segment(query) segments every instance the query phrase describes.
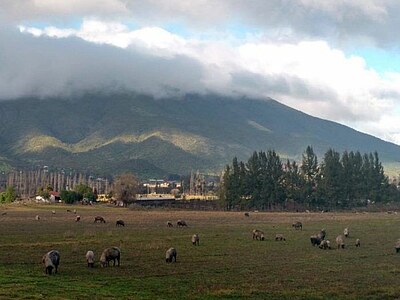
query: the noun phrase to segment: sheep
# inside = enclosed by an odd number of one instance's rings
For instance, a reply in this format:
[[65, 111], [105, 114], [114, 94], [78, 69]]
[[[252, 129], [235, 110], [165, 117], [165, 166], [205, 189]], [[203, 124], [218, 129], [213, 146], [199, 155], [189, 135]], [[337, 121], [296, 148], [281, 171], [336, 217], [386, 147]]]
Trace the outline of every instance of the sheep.
[[396, 253], [400, 252], [400, 239], [396, 242], [395, 247]]
[[250, 216], [248, 212], [244, 213], [245, 218], [246, 217], [249, 217]]
[[360, 240], [358, 237], [355, 242], [355, 246], [358, 247], [362, 246], [361, 245]]
[[52, 214], [56, 214], [55, 210], [52, 210]]
[[285, 236], [284, 238], [283, 234], [276, 234], [275, 239], [275, 241], [286, 241]]
[[336, 239], [337, 249], [343, 248], [342, 249], [346, 248], [345, 247], [345, 246], [342, 235], [339, 235], [339, 237], [338, 235]]
[[177, 222], [177, 226], [180, 227], [187, 227], [187, 223], [183, 220], [178, 220]]
[[317, 234], [317, 235], [320, 240], [324, 240], [326, 236], [326, 231], [325, 229], [321, 229], [320, 233]]
[[106, 223], [105, 219], [104, 218], [100, 216], [96, 216], [94, 219], [94, 223], [100, 222], [101, 223]]
[[193, 245], [199, 245], [199, 235], [197, 234], [193, 234], [192, 238], [191, 239]]
[[40, 216], [38, 215], [36, 215], [35, 218], [38, 222], [40, 220]]
[[100, 262], [102, 267], [109, 266], [109, 263], [112, 259], [113, 261], [113, 266], [115, 266], [117, 259], [118, 266], [120, 266], [120, 256], [121, 252], [119, 248], [117, 247], [111, 247], [113, 248], [108, 248], [104, 250], [100, 258]]
[[173, 225], [171, 221], [167, 221], [167, 227], [173, 227]]
[[124, 228], [125, 224], [123, 220], [117, 220], [116, 223], [117, 228], [118, 227], [123, 226]]
[[344, 236], [347, 238], [349, 235], [349, 230], [350, 229], [346, 228], [344, 230]]
[[80, 215], [77, 215], [75, 218], [75, 222], [79, 222], [81, 219]]
[[319, 246], [321, 242], [322, 241], [318, 235], [314, 235], [310, 236], [310, 239], [312, 246]]
[[294, 223], [293, 222], [292, 227], [294, 227], [297, 231], [298, 229], [302, 230], [302, 223], [298, 221]]
[[325, 240], [321, 241], [321, 242], [319, 246], [319, 248], [324, 250], [329, 249], [331, 249], [331, 245], [329, 240]]
[[55, 269], [55, 273], [57, 273], [60, 260], [60, 255], [58, 251], [56, 250], [51, 250], [43, 256], [42, 260], [42, 264], [43, 262], [45, 266], [45, 273], [51, 275], [52, 273], [53, 268]]
[[1, 215], [3, 216], [7, 215], [7, 212], [2, 212]]
[[76, 208], [75, 210], [74, 208], [73, 213], [76, 214], [77, 212]]
[[89, 267], [93, 268], [94, 266], [94, 252], [90, 250], [88, 251], [87, 251], [86, 255], [87, 267]]
[[68, 212], [71, 212], [71, 210], [69, 209], [65, 210]]
[[253, 241], [254, 239], [262, 241], [265, 239], [264, 234], [264, 232], [260, 230], [256, 229], [255, 228], [252, 232]]
[[166, 262], [169, 263], [176, 262], [177, 253], [176, 249], [171, 247], [172, 248], [169, 248], [166, 252]]

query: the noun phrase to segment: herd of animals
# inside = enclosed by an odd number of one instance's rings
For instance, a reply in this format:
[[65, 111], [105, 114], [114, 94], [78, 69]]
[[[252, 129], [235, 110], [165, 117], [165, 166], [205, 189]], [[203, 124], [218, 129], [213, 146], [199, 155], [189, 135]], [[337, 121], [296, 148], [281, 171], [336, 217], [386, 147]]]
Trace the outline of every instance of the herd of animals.
[[[113, 266], [120, 265], [121, 250], [117, 247], [105, 248], [99, 259], [100, 267], [107, 267], [113, 260]], [[57, 273], [60, 260], [60, 253], [56, 250], [51, 250], [43, 256], [42, 261], [45, 266], [45, 273], [51, 275], [54, 269], [55, 273]], [[312, 246], [316, 246], [323, 250], [332, 249], [331, 241], [325, 239], [327, 230], [323, 229], [317, 234], [310, 236], [310, 239]], [[349, 237], [350, 233], [349, 228], [345, 228], [342, 235], [338, 235], [336, 238], [336, 243], [337, 249], [345, 249], [345, 239]], [[165, 258], [167, 263], [176, 262], [177, 256], [177, 250], [172, 247], [166, 251]], [[90, 249], [86, 254], [87, 267], [94, 267], [95, 259], [95, 253]], [[252, 232], [252, 236], [253, 240], [264, 241], [265, 239], [264, 232], [258, 229], [254, 229]], [[199, 246], [200, 237], [198, 233], [192, 235], [191, 240], [192, 244]], [[303, 225], [299, 220], [291, 225], [296, 230], [303, 230]], [[287, 241], [283, 234], [279, 233], [275, 235], [275, 241]], [[106, 223], [105, 219], [101, 216], [96, 216], [94, 219], [94, 223]], [[187, 223], [183, 220], [179, 220], [175, 223], [177, 227], [188, 227]], [[116, 220], [116, 227], [125, 226], [125, 222], [122, 220]], [[398, 240], [395, 246], [396, 252], [400, 252], [400, 240]], [[355, 241], [355, 246], [360, 247], [361, 243], [358, 237]], [[167, 221], [167, 227], [173, 227], [174, 225], [171, 221]], [[81, 218], [78, 214], [74, 221], [79, 222]], [[249, 217], [249, 213], [245, 213], [244, 216]], [[40, 220], [40, 218], [37, 214], [36, 220]], [[76, 215], [76, 210], [73, 211]], [[53, 215], [56, 212], [52, 211]], [[72, 212], [69, 209], [68, 212]]]

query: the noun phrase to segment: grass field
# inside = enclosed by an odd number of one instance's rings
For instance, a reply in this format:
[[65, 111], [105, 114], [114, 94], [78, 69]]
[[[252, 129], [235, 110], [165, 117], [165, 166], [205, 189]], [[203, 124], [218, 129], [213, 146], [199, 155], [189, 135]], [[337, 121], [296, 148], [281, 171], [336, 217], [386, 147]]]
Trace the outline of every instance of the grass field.
[[[231, 299], [395, 299], [400, 297], [400, 254], [396, 255], [394, 245], [400, 234], [400, 215], [379, 213], [360, 214], [348, 213], [303, 214], [299, 213], [251, 213], [249, 218], [238, 212], [163, 211], [159, 210], [137, 211], [120, 208], [97, 207], [37, 206], [13, 206], [0, 206], [0, 211], [8, 214], [0, 216], [0, 299]], [[86, 250], [93, 250], [98, 260], [102, 250], [112, 246], [121, 246], [121, 267], [116, 267], [87, 269], [85, 259]], [[350, 229], [350, 237], [346, 239], [346, 249], [324, 251], [310, 245], [309, 236], [324, 228], [333, 245], [336, 237], [347, 225]], [[58, 274], [51, 276], [46, 275], [40, 258], [50, 249], [58, 249], [62, 257]], [[171, 246], [176, 247], [178, 254], [176, 264], [165, 264], [165, 251]], [[167, 228], [166, 223], [168, 219], [175, 223], [179, 218], [187, 221], [189, 228]], [[251, 231], [255, 228], [263, 230], [266, 236], [266, 241], [253, 241]], [[192, 233], [200, 233], [200, 247], [193, 246], [190, 241]], [[100, 214], [107, 220], [107, 224], [93, 224], [93, 217]], [[75, 215], [66, 211], [75, 207], [82, 218], [81, 222], [74, 222]], [[297, 220], [303, 222], [303, 231], [296, 231], [290, 225]], [[282, 242], [273, 241], [276, 233], [283, 233], [287, 240]], [[124, 219], [126, 226], [118, 229], [114, 223], [118, 219]], [[361, 248], [356, 248], [354, 244], [356, 237], [361, 239]], [[41, 216], [41, 221], [34, 220], [37, 214]]]

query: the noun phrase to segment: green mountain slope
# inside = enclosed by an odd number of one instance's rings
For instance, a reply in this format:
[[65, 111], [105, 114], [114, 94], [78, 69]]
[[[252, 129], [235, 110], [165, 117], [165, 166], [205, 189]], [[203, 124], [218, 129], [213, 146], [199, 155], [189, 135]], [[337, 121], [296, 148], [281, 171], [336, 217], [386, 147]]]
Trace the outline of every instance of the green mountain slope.
[[321, 156], [330, 146], [338, 151], [349, 150], [358, 150], [362, 152], [378, 151], [382, 160], [391, 166], [398, 164], [400, 156], [400, 147], [335, 123], [315, 118], [283, 105], [273, 100], [264, 101], [244, 99], [234, 99], [211, 95], [187, 95], [179, 99], [156, 99], [146, 96], [120, 93], [109, 95], [93, 93], [78, 97], [43, 99], [23, 99], [0, 102], [0, 168], [15, 167], [29, 167], [41, 165], [95, 172], [99, 174], [112, 174], [130, 170], [144, 177], [157, 176], [173, 173], [183, 174], [197, 169], [207, 172], [214, 172], [219, 170], [235, 156], [245, 160], [254, 150], [276, 149], [283, 157], [299, 159], [306, 146], [313, 145], [314, 150]]

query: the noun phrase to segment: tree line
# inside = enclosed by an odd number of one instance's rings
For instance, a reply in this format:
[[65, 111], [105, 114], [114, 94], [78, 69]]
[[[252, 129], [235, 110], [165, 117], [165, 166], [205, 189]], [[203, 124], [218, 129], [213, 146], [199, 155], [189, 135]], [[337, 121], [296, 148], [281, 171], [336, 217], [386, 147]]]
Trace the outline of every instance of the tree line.
[[227, 209], [258, 209], [262, 210], [303, 208], [324, 210], [348, 208], [367, 205], [373, 203], [396, 201], [399, 197], [400, 193], [395, 185], [390, 184], [380, 160], [377, 152], [361, 154], [360, 152], [345, 151], [341, 154], [330, 148], [324, 155], [322, 162], [318, 163], [318, 158], [312, 147], [308, 146], [302, 155], [302, 160], [300, 164], [295, 161], [287, 160], [283, 162], [277, 153], [273, 150], [254, 152], [246, 162], [240, 161], [235, 157], [230, 165], [227, 165], [224, 171], [220, 191], [221, 204]]

